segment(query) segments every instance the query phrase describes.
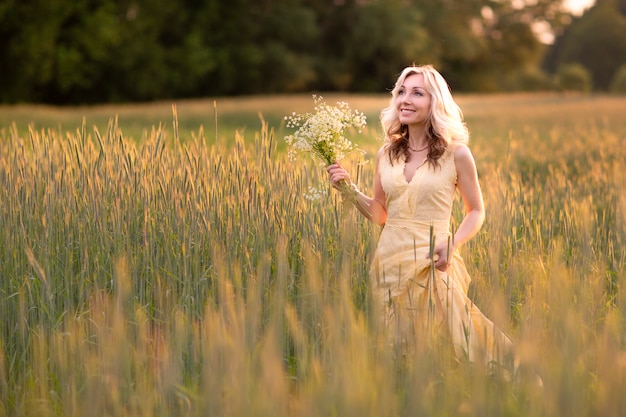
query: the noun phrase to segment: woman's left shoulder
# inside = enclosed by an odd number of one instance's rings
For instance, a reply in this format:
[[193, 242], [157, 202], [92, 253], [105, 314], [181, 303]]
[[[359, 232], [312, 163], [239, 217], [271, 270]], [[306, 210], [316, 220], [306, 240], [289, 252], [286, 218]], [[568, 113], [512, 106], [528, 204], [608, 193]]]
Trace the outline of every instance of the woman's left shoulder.
[[454, 145], [454, 147], [451, 151], [453, 155], [454, 165], [458, 176], [474, 175], [476, 171], [476, 164], [472, 153], [470, 149], [466, 144], [459, 143]]
[[470, 149], [468, 145], [463, 143], [453, 143], [450, 147], [450, 152], [454, 157], [456, 162], [462, 161], [473, 160], [473, 156]]

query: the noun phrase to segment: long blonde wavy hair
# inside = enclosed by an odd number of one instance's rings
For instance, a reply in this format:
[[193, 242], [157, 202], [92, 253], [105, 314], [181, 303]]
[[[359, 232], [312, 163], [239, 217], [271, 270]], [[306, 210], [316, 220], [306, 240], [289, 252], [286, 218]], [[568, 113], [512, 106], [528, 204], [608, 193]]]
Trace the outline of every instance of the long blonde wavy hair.
[[431, 98], [431, 106], [426, 128], [428, 145], [428, 151], [427, 160], [431, 166], [439, 166], [438, 160], [451, 143], [460, 143], [467, 144], [469, 140], [469, 133], [464, 121], [462, 111], [453, 98], [449, 86], [441, 74], [431, 64], [421, 66], [410, 66], [404, 69], [399, 76], [391, 93], [392, 97], [389, 106], [382, 110], [380, 117], [390, 162], [397, 161], [402, 156], [407, 159], [409, 155], [408, 142], [408, 126], [401, 124], [399, 120], [395, 103], [402, 85], [407, 77], [414, 74], [423, 74], [425, 87]]

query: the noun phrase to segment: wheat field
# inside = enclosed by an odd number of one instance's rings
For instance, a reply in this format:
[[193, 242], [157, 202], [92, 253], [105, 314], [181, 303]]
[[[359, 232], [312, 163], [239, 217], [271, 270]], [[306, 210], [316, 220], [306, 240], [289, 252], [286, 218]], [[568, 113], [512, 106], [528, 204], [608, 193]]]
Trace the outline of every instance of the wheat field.
[[[321, 201], [304, 199], [307, 186], [325, 183], [325, 170], [308, 160], [289, 161], [284, 150], [281, 115], [308, 110], [310, 96], [224, 100], [220, 102], [166, 103], [139, 108], [57, 109], [51, 118], [64, 124], [23, 126], [37, 116], [50, 117], [49, 109], [1, 108], [0, 147], [0, 416], [596, 416], [625, 416], [626, 350], [626, 147], [626, 97], [555, 95], [459, 96], [469, 126], [487, 211], [484, 227], [461, 251], [473, 280], [469, 295], [487, 315], [511, 335], [525, 364], [544, 379], [542, 389], [530, 378], [505, 378], [451, 357], [443, 345], [419, 343], [400, 355], [374, 325], [369, 302], [368, 269], [379, 229], [346, 208], [332, 191]], [[389, 101], [385, 96], [340, 97], [368, 115], [369, 128], [356, 137], [372, 162], [357, 170], [356, 163], [347, 162], [363, 191], [371, 191], [374, 153], [380, 145], [376, 114]], [[153, 114], [134, 135], [127, 136], [122, 121], [134, 117], [126, 114]], [[457, 221], [462, 217], [459, 203], [453, 212]], [[246, 129], [241, 129], [237, 117], [245, 118]]]

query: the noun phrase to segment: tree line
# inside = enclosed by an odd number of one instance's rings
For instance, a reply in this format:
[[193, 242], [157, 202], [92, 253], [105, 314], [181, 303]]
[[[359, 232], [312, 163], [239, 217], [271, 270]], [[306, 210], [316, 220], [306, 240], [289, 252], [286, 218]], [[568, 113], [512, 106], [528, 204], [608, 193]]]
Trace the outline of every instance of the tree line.
[[[574, 30], [575, 19], [562, 9], [562, 0], [513, 1], [486, 0], [180, 0], [1, 0], [0, 9], [0, 102], [38, 102], [64, 104], [139, 101], [173, 98], [316, 91], [381, 92], [391, 87], [390, 83], [405, 65], [431, 63], [441, 70], [456, 91], [493, 91], [550, 88], [547, 80], [563, 63], [580, 62], [565, 41], [557, 41], [552, 48], [539, 41], [537, 28], [573, 38], [589, 36], [597, 32], [597, 27], [587, 23], [587, 29]], [[613, 61], [608, 68], [590, 70], [594, 85], [604, 89], [619, 65], [626, 63], [626, 11], [626, 0], [598, 0], [597, 8], [616, 11], [606, 13], [595, 20], [610, 19], [618, 28], [603, 36], [621, 44], [611, 51]], [[595, 76], [601, 76], [602, 82], [596, 83]], [[588, 65], [600, 64], [595, 58]]]

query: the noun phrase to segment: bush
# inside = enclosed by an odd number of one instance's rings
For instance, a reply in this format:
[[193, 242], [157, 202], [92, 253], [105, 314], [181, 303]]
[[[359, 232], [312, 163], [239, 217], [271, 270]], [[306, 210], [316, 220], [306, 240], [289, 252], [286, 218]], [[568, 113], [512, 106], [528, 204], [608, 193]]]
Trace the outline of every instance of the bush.
[[592, 80], [590, 72], [583, 66], [577, 63], [571, 63], [560, 66], [557, 72], [557, 80], [556, 84], [561, 91], [570, 91], [589, 92], [592, 88]]
[[610, 86], [610, 91], [613, 93], [626, 94], [626, 63], [618, 68], [613, 77]]
[[537, 68], [529, 68], [521, 71], [517, 77], [517, 89], [524, 91], [545, 91], [552, 90], [554, 87], [552, 82], [546, 73]]

